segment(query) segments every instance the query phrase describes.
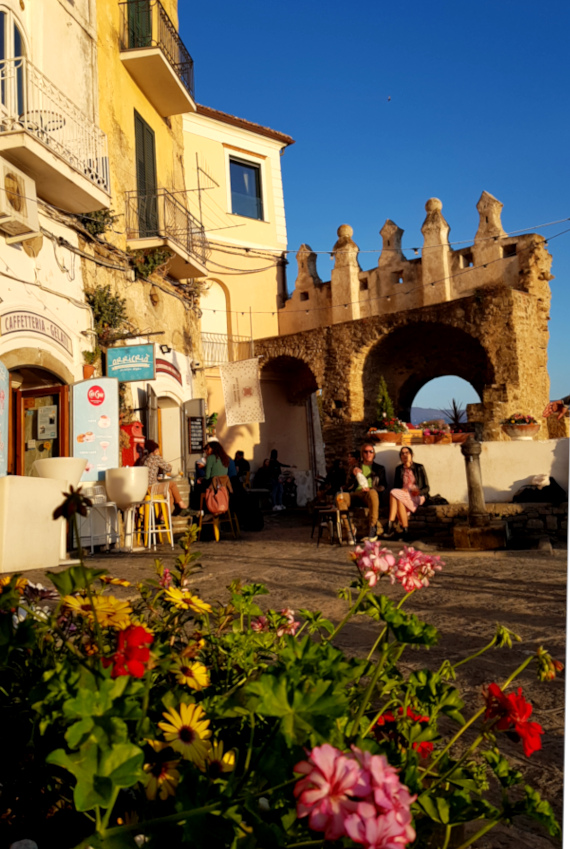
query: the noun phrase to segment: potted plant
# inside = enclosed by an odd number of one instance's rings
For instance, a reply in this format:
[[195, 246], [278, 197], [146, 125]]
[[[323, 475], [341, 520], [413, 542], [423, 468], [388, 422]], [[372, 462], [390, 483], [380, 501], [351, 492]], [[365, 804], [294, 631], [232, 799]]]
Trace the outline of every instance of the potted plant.
[[516, 441], [527, 440], [532, 440], [538, 433], [540, 429], [540, 425], [534, 417], [530, 415], [526, 415], [519, 413], [514, 413], [502, 422], [502, 430], [510, 439]]
[[401, 444], [401, 434], [407, 430], [406, 426], [395, 414], [394, 407], [389, 394], [385, 378], [381, 376], [379, 382], [378, 391], [376, 401], [376, 424], [368, 430], [368, 436], [380, 442], [389, 442], [397, 444]]
[[423, 444], [434, 444], [438, 443], [445, 444], [451, 444], [452, 440], [450, 431], [443, 428], [430, 427], [423, 429]]
[[84, 379], [89, 379], [94, 376], [96, 368], [96, 363], [100, 357], [101, 351], [97, 345], [93, 351], [83, 351], [82, 354], [84, 360], [83, 371], [83, 375]]

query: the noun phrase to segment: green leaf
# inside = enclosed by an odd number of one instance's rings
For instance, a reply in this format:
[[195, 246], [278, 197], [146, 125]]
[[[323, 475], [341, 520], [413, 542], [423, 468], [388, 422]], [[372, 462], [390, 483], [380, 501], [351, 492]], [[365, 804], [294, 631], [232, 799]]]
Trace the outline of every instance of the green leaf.
[[107, 796], [101, 794], [94, 784], [97, 768], [97, 747], [93, 745], [85, 745], [80, 751], [69, 754], [62, 749], [55, 750], [47, 756], [46, 762], [60, 767], [70, 772], [76, 779], [76, 785], [74, 789], [74, 802], [78, 811], [88, 811], [97, 806], [105, 806], [108, 801]]
[[85, 737], [88, 736], [93, 728], [94, 723], [91, 717], [86, 717], [86, 718], [75, 723], [69, 727], [65, 735], [65, 738], [70, 748], [75, 749], [83, 742]]
[[131, 743], [121, 743], [114, 746], [102, 755], [98, 771], [100, 775], [107, 777], [111, 780], [114, 786], [124, 788], [134, 785], [141, 777], [141, 771], [144, 759], [144, 753], [139, 747]]
[[94, 580], [104, 575], [108, 574], [108, 570], [102, 569], [91, 569], [79, 566], [72, 566], [60, 573], [55, 573], [48, 571], [47, 575], [58, 591], [62, 596], [71, 594], [84, 589], [92, 584]]

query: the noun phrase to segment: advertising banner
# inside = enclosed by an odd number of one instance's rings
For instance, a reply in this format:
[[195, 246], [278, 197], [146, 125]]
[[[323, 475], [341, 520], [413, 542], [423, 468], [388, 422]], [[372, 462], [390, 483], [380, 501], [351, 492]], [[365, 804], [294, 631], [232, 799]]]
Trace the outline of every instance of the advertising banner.
[[106, 373], [108, 377], [115, 378], [122, 382], [129, 382], [145, 380], [155, 380], [154, 344], [141, 345], [109, 348], [106, 355]]
[[0, 362], [0, 477], [7, 475], [8, 445], [9, 409], [9, 375], [8, 371], [4, 365]]
[[227, 426], [245, 424], [265, 421], [259, 376], [259, 365], [257, 357], [251, 359], [223, 364], [220, 368], [226, 415]]
[[113, 378], [97, 378], [74, 384], [72, 388], [72, 453], [74, 457], [81, 457], [87, 459], [87, 465], [81, 481], [92, 481], [103, 480], [107, 469], [119, 467], [119, 402], [118, 381]]

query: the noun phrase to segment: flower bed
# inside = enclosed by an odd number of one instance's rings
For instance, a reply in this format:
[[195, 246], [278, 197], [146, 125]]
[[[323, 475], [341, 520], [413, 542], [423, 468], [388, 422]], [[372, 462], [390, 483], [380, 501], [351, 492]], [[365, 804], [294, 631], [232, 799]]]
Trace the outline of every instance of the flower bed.
[[[17, 837], [41, 835], [40, 848], [65, 845], [131, 847], [149, 840], [149, 846], [250, 847], [321, 845], [324, 839], [342, 839], [345, 846], [426, 846], [432, 834], [443, 830], [445, 843], [468, 822], [475, 823], [465, 845], [505, 817], [526, 812], [557, 833], [551, 811], [497, 749], [505, 734], [516, 736], [526, 756], [540, 747], [541, 733], [522, 694], [510, 685], [535, 658], [541, 678], [552, 678], [557, 665], [543, 649], [528, 657], [506, 681], [489, 683], [479, 709], [464, 721], [463, 701], [453, 681], [460, 662], [404, 674], [397, 665], [407, 645], [427, 648], [438, 640], [435, 629], [402, 609], [411, 592], [424, 591], [443, 564], [436, 558], [406, 548], [396, 558], [375, 542], [354, 551], [355, 580], [340, 592], [347, 604], [346, 616], [335, 626], [316, 611], [262, 611], [257, 602], [266, 590], [260, 585], [231, 584], [227, 601], [209, 605], [191, 589], [196, 560], [190, 538], [171, 572], [158, 561], [156, 580], [140, 585], [137, 597], [125, 602], [107, 594], [119, 580], [81, 566], [51, 576], [59, 597], [20, 578], [3, 579], [0, 606], [1, 711], [7, 734], [0, 768], [6, 817], [0, 821], [4, 846]], [[378, 625], [374, 642], [366, 658], [347, 658], [333, 643], [354, 615], [365, 615]], [[398, 605], [377, 592], [381, 580], [400, 585], [405, 594]], [[514, 636], [501, 627], [482, 650], [508, 645]], [[488, 791], [493, 781], [504, 791], [500, 804]], [[478, 730], [468, 746], [462, 743], [466, 729]]]

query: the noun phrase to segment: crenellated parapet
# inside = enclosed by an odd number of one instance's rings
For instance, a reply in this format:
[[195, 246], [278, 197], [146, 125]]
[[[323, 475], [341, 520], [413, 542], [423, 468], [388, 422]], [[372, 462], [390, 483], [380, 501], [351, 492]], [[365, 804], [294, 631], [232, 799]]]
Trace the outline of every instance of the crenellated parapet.
[[317, 256], [308, 245], [302, 245], [297, 253], [298, 273], [294, 291], [279, 315], [280, 334], [287, 334], [373, 316], [380, 316], [447, 302], [471, 295], [483, 287], [505, 286], [530, 292], [548, 302], [551, 257], [546, 249], [543, 237], [533, 234], [510, 236], [504, 230], [501, 220], [503, 203], [485, 190], [478, 201], [479, 224], [473, 244], [454, 249], [449, 240], [450, 226], [443, 213], [443, 203], [437, 198], [430, 198], [425, 204], [426, 216], [421, 228], [423, 246], [415, 249], [402, 247], [404, 230], [388, 218], [380, 231], [382, 246], [377, 265], [364, 271], [359, 264], [359, 248], [354, 240], [352, 227], [347, 224], [340, 225], [332, 252], [334, 263], [330, 281], [322, 281], [317, 272]]

